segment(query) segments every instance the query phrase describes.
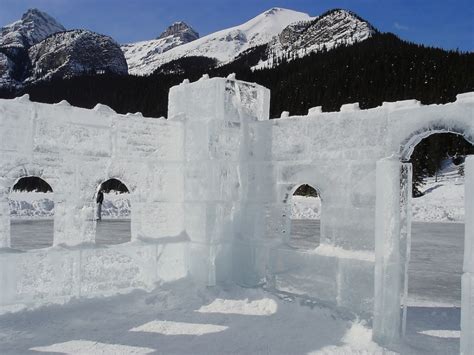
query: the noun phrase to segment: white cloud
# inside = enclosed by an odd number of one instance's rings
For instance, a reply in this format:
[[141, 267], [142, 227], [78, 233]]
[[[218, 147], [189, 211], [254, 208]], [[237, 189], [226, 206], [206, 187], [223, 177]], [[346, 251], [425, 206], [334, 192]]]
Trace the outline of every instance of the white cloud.
[[409, 30], [409, 27], [405, 25], [401, 24], [398, 22], [394, 22], [394, 26], [397, 30], [401, 30], [405, 31]]

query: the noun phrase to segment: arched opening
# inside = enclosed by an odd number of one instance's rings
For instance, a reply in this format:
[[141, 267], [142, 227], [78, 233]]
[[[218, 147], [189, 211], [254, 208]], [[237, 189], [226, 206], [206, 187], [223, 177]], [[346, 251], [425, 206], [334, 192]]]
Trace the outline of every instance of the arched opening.
[[125, 243], [131, 241], [131, 207], [130, 192], [127, 186], [121, 181], [115, 178], [110, 178], [99, 185], [94, 196], [96, 204], [96, 217], [97, 221], [96, 232], [96, 245], [112, 245]]
[[35, 176], [26, 176], [17, 180], [10, 192], [9, 196], [11, 235], [11, 248], [25, 251], [49, 247], [53, 246], [54, 230], [54, 196], [52, 188], [46, 181], [39, 177]]
[[409, 159], [413, 169], [411, 241], [408, 271], [408, 291], [405, 303], [407, 308], [406, 319], [406, 342], [441, 353], [459, 353], [461, 290], [461, 281], [464, 252], [464, 167], [465, 156], [474, 154], [474, 146], [459, 134], [437, 132], [429, 136], [426, 136], [413, 147]]
[[307, 250], [314, 249], [320, 244], [321, 230], [321, 225], [320, 221], [321, 217], [321, 200], [320, 195], [314, 187], [308, 184], [304, 184], [297, 187], [293, 194], [291, 201], [291, 224], [290, 237], [288, 242], [289, 246], [298, 249]]

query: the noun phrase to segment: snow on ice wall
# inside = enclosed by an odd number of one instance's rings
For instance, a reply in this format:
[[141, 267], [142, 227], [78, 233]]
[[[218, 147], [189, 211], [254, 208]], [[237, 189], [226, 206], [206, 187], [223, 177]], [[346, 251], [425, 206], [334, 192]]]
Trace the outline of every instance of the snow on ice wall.
[[[156, 280], [190, 276], [201, 284], [210, 286], [231, 281], [247, 286], [263, 284], [270, 288], [317, 298], [324, 303], [367, 317], [373, 315], [374, 291], [375, 241], [376, 164], [383, 158], [407, 159], [414, 145], [422, 138], [432, 133], [444, 131], [462, 134], [470, 141], [474, 142], [474, 93], [459, 95], [455, 103], [424, 106], [413, 100], [386, 104], [370, 110], [360, 110], [357, 104], [343, 105], [340, 112], [322, 113], [320, 108], [312, 108], [307, 116], [268, 120], [270, 92], [265, 88], [233, 79], [204, 77], [196, 83], [184, 83], [170, 90], [168, 121], [120, 115], [103, 106], [88, 110], [71, 107], [66, 104], [50, 105], [31, 103], [25, 98], [0, 102], [2, 200], [1, 245], [8, 248], [8, 222], [5, 197], [17, 177], [30, 174], [39, 175], [52, 185], [55, 195], [55, 244], [70, 247], [17, 254], [0, 254], [0, 262], [14, 267], [0, 271], [2, 285], [9, 289], [4, 305], [48, 300], [59, 295], [92, 295], [118, 292], [138, 287], [150, 287]], [[132, 220], [132, 243], [103, 249], [94, 249], [93, 194], [99, 183], [110, 177], [120, 178], [131, 191]], [[291, 195], [304, 182], [317, 188], [322, 198], [321, 246], [314, 250], [296, 250], [287, 246], [290, 231]], [[65, 280], [65, 273], [56, 276], [58, 266], [69, 262], [72, 278]], [[29, 276], [42, 272], [34, 280], [52, 280], [40, 285], [28, 281]], [[92, 268], [98, 272], [97, 283], [82, 268]], [[400, 292], [396, 283], [384, 285], [394, 292]], [[383, 272], [394, 274], [389, 265], [381, 265]], [[57, 277], [64, 281], [61, 288], [52, 282]], [[71, 248], [82, 243], [92, 243], [89, 247]], [[24, 298], [18, 297], [18, 291], [26, 289]], [[44, 268], [32, 267], [40, 262]]]

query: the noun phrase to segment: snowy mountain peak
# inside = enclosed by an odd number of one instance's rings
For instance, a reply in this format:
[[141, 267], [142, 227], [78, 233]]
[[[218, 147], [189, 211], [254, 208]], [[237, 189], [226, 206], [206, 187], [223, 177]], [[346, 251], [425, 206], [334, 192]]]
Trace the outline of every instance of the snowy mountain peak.
[[29, 47], [43, 40], [48, 36], [57, 32], [65, 31], [65, 28], [51, 16], [37, 9], [30, 9], [25, 13], [23, 14], [21, 19], [0, 29], [0, 47]]
[[187, 56], [203, 56], [217, 59], [222, 64], [233, 60], [241, 53], [249, 49], [269, 42], [291, 23], [310, 20], [310, 16], [304, 13], [281, 8], [272, 8], [240, 25], [216, 32], [187, 43], [175, 40], [170, 43], [164, 42], [168, 37], [150, 41], [145, 41], [122, 46], [131, 74], [142, 75], [150, 74], [163, 64]]
[[285, 9], [277, 7], [274, 7], [264, 12], [263, 14], [267, 16], [273, 15], [281, 11], [284, 11]]
[[158, 38], [159, 39], [165, 38], [171, 36], [179, 38], [183, 43], [188, 43], [199, 38], [199, 33], [197, 32], [191, 27], [183, 21], [175, 22], [164, 31]]

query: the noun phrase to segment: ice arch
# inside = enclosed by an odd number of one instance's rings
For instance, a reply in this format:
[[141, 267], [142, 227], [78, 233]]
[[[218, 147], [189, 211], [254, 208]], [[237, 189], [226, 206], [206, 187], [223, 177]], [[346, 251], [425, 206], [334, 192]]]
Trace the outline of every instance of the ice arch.
[[[404, 128], [392, 133], [400, 139], [399, 155], [394, 154], [390, 157], [377, 161], [375, 251], [376, 255], [375, 274], [374, 320], [374, 339], [378, 342], [385, 345], [397, 343], [405, 328], [406, 311], [400, 312], [401, 299], [407, 295], [407, 271], [410, 252], [411, 218], [412, 168], [410, 163], [401, 163], [410, 159], [416, 146], [424, 139], [435, 134], [453, 133], [463, 137], [469, 143], [474, 144], [474, 133], [472, 125], [472, 116], [463, 112], [461, 116], [449, 120], [431, 119], [428, 110], [415, 123], [418, 127], [409, 126], [404, 134], [398, 135]], [[473, 157], [466, 158], [466, 181], [465, 204], [466, 208], [465, 223], [464, 262], [461, 291], [462, 295], [461, 308], [461, 354], [472, 348], [472, 286], [473, 273], [472, 268], [472, 248], [474, 235], [473, 231], [474, 218], [472, 211], [474, 193], [469, 193], [472, 189]], [[398, 118], [395, 114], [392, 118], [392, 123]], [[401, 121], [391, 127], [400, 127]]]
[[435, 128], [429, 128], [415, 132], [404, 140], [401, 144], [400, 149], [400, 156], [402, 161], [408, 161], [413, 153], [417, 145], [424, 139], [436, 134], [447, 134], [449, 133], [456, 134], [463, 137], [468, 142], [474, 145], [474, 135], [470, 133], [468, 129], [464, 129], [456, 128], [453, 129], [446, 126], [439, 126]]

